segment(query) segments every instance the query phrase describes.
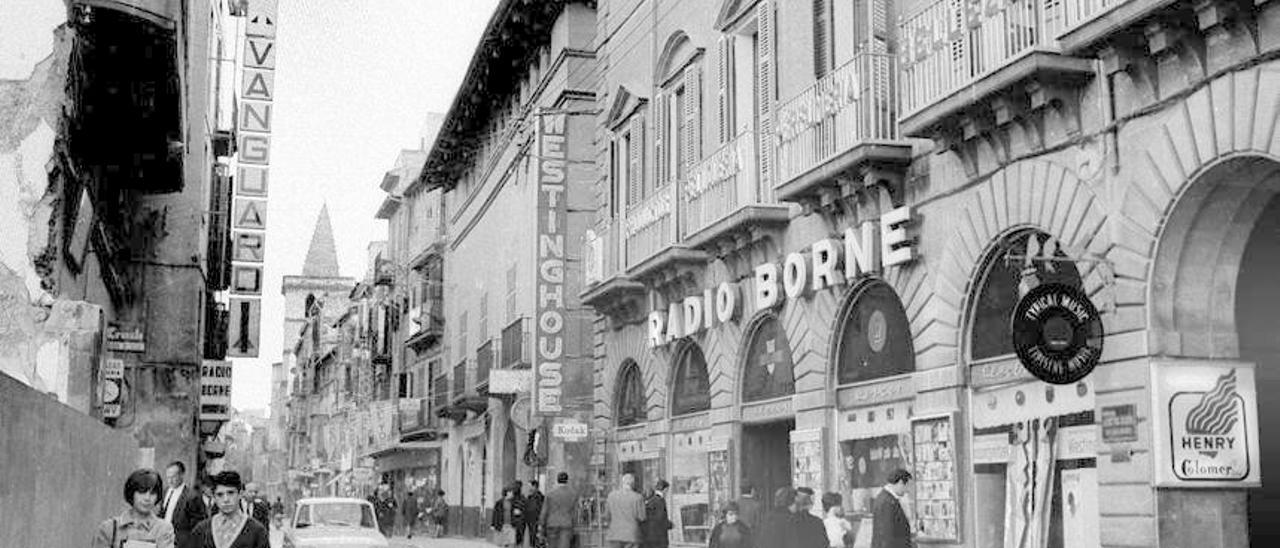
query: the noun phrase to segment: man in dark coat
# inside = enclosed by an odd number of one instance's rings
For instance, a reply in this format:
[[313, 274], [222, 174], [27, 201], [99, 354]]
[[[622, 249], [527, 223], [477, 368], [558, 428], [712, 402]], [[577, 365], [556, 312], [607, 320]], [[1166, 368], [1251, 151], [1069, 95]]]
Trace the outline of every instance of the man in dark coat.
[[244, 513], [242, 503], [243, 483], [238, 473], [233, 471], [225, 471], [216, 475], [212, 479], [214, 497], [218, 511], [216, 515], [199, 523], [192, 532], [193, 548], [270, 548], [268, 529]]
[[762, 503], [756, 496], [755, 486], [745, 481], [742, 486], [742, 495], [737, 503], [739, 508], [739, 520], [752, 529], [758, 529], [760, 522], [762, 509]]
[[185, 484], [185, 464], [181, 461], [174, 461], [166, 469], [166, 479], [169, 487], [160, 503], [160, 511], [159, 516], [172, 524], [175, 534], [175, 548], [190, 548], [192, 531], [197, 524], [209, 516], [199, 489]]
[[392, 536], [392, 532], [395, 522], [395, 517], [397, 505], [395, 500], [391, 493], [390, 485], [384, 484], [379, 484], [375, 495], [369, 497], [369, 501], [374, 507], [379, 529], [383, 535], [389, 538]]
[[529, 547], [537, 547], [542, 545], [539, 542], [539, 520], [541, 515], [545, 497], [539, 488], [539, 484], [537, 480], [530, 480], [524, 499], [525, 517], [524, 525]]
[[249, 516], [268, 529], [270, 528], [270, 505], [265, 499], [261, 497], [256, 483], [251, 482], [246, 485], [244, 498], [249, 509]]
[[645, 519], [641, 524], [641, 538], [642, 546], [646, 548], [666, 548], [669, 543], [668, 531], [674, 526], [668, 518], [668, 511], [665, 499], [665, 492], [670, 485], [665, 479], [659, 479], [653, 487], [653, 493], [645, 502]]
[[561, 471], [557, 476], [557, 486], [549, 492], [543, 503], [539, 519], [543, 526], [548, 548], [570, 548], [574, 532], [574, 527], [577, 519], [578, 495], [568, 485], [569, 477], [567, 473]]
[[796, 492], [795, 502], [791, 508], [796, 520], [793, 544], [796, 548], [828, 548], [829, 543], [824, 524], [822, 520], [814, 515], [811, 511], [814, 505], [814, 491], [807, 487], [800, 487]]
[[759, 526], [752, 528], [756, 546], [763, 548], [770, 547], [785, 547], [789, 548], [795, 545], [796, 526], [798, 521], [793, 511], [796, 495], [794, 490], [788, 487], [778, 488], [774, 494], [772, 507], [761, 517]]
[[898, 469], [891, 474], [885, 486], [876, 496], [873, 503], [873, 515], [872, 548], [911, 548], [913, 544], [910, 523], [902, 506], [901, 499], [906, 493], [907, 487], [912, 478], [911, 473], [903, 469]]

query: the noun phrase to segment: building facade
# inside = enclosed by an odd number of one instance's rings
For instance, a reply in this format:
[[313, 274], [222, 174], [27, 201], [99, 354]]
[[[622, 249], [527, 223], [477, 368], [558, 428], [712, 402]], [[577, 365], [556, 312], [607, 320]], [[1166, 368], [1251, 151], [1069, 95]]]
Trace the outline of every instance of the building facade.
[[[1276, 384], [1277, 333], [1264, 317], [1280, 296], [1265, 280], [1280, 267], [1275, 153], [1277, 10], [1274, 4], [1164, 3], [739, 0], [692, 2], [617, 0], [597, 3], [596, 220], [584, 242], [585, 302], [596, 310], [592, 477], [604, 493], [622, 472], [634, 472], [645, 486], [668, 479], [674, 544], [703, 544], [720, 508], [750, 485], [768, 503], [775, 488], [803, 486], [840, 493], [861, 539], [870, 533], [869, 502], [894, 468], [905, 467], [916, 475], [905, 505], [918, 541], [965, 546], [1247, 546], [1273, 534], [1270, 470], [1280, 469], [1270, 403], [1256, 397]], [[1024, 295], [1062, 286], [1086, 295], [1102, 330], [1080, 337], [1081, 359], [1099, 361], [1090, 374], [1063, 385], [1041, 381], [1023, 365], [1011, 320]]]
[[438, 328], [407, 340], [415, 354], [424, 353], [431, 365], [432, 407], [442, 441], [440, 482], [453, 513], [450, 531], [476, 536], [487, 535], [487, 514], [503, 487], [514, 481], [552, 478], [561, 470], [583, 479], [590, 452], [585, 432], [592, 409], [590, 331], [592, 312], [581, 305], [582, 271], [578, 245], [592, 213], [594, 199], [595, 77], [592, 46], [596, 28], [594, 2], [502, 2], [490, 19], [463, 82], [408, 197], [420, 190], [440, 193], [443, 240], [419, 254], [425, 279], [439, 289], [443, 304], [429, 324]]

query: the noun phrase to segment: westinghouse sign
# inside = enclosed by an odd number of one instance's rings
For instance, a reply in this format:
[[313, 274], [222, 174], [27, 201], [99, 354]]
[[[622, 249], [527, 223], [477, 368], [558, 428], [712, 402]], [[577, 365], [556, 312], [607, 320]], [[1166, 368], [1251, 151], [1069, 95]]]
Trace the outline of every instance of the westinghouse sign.
[[[879, 220], [863, 222], [860, 227], [846, 229], [841, 240], [826, 238], [813, 243], [805, 252], [787, 253], [781, 265], [771, 262], [755, 266], [750, 286], [756, 311], [773, 308], [781, 304], [785, 298], [794, 299], [811, 292], [841, 285], [869, 274], [882, 272], [887, 268], [906, 264], [915, 259], [914, 241], [908, 234], [907, 226], [912, 222], [912, 211], [909, 205], [886, 212]], [[662, 346], [673, 341], [740, 318], [744, 282], [725, 282], [714, 288], [705, 289], [701, 295], [688, 296], [681, 302], [671, 302], [666, 311], [653, 310], [648, 317], [648, 338], [651, 346]]]
[[1253, 364], [1238, 362], [1176, 360], [1158, 362], [1152, 365], [1154, 415], [1155, 420], [1157, 485], [1175, 487], [1259, 487], [1260, 480], [1255, 378]]
[[533, 366], [535, 374], [534, 397], [534, 413], [541, 415], [557, 415], [563, 411], [561, 401], [563, 380], [562, 365], [564, 351], [566, 314], [564, 295], [565, 257], [564, 236], [567, 212], [565, 188], [566, 182], [566, 139], [565, 134], [566, 114], [550, 114], [539, 117], [539, 131], [536, 147], [538, 162], [537, 178], [536, 277], [536, 293], [535, 344]]

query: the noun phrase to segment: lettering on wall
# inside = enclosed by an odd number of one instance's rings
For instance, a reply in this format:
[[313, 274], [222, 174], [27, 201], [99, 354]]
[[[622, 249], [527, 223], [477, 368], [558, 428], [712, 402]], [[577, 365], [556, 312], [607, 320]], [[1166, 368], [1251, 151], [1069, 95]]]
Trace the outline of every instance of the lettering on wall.
[[534, 413], [545, 416], [554, 416], [563, 412], [562, 397], [566, 313], [565, 298], [565, 236], [567, 211], [566, 196], [566, 114], [540, 115], [537, 145], [538, 168], [537, 172], [536, 261], [535, 347], [533, 364], [536, 375], [534, 398]]

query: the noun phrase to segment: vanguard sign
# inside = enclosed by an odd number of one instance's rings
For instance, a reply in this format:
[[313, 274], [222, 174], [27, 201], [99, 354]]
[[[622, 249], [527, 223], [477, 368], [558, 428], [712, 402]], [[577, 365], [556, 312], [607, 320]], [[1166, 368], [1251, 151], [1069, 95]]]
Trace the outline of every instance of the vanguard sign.
[[[912, 218], [911, 206], [904, 206], [885, 213], [878, 221], [866, 221], [859, 227], [845, 229], [842, 240], [827, 238], [813, 243], [807, 251], [788, 253], [782, 264], [768, 263], [755, 266], [752, 286], [756, 311], [773, 308], [781, 304], [784, 297], [793, 299], [810, 292], [841, 285], [871, 273], [883, 272], [886, 268], [906, 264], [914, 259], [914, 241], [908, 236], [907, 227]], [[702, 295], [686, 297], [682, 302], [672, 302], [666, 311], [651, 311], [648, 320], [648, 338], [651, 346], [660, 346], [720, 324], [735, 320], [740, 316], [741, 289], [739, 282], [724, 282], [714, 289], [705, 289]]]
[[566, 114], [554, 114], [539, 116], [539, 132], [536, 148], [538, 160], [537, 189], [536, 266], [537, 264], [535, 345], [533, 360], [533, 369], [535, 373], [534, 396], [534, 413], [541, 415], [555, 415], [562, 412], [563, 359], [564, 355], [566, 312], [564, 292], [565, 262], [565, 236], [567, 211], [566, 196]]

